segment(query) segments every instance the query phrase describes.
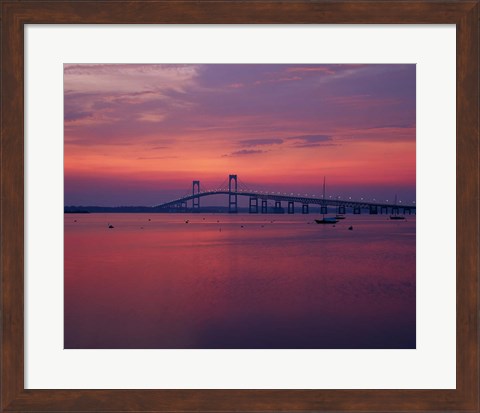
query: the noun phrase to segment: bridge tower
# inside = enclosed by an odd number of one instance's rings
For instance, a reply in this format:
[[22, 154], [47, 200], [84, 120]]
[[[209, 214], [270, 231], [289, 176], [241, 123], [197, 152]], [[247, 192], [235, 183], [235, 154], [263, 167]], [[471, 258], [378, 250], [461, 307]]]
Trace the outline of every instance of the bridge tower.
[[[229, 175], [229, 213], [238, 213], [237, 192], [237, 184], [238, 186], [237, 179], [237, 175], [231, 175], [233, 174]], [[232, 181], [234, 181], [234, 185], [232, 187]]]
[[194, 180], [192, 186], [192, 197], [193, 195], [192, 204], [192, 208], [193, 210], [197, 209], [197, 211], [200, 207], [200, 197], [195, 195], [199, 195], [200, 191], [200, 181], [198, 180]]

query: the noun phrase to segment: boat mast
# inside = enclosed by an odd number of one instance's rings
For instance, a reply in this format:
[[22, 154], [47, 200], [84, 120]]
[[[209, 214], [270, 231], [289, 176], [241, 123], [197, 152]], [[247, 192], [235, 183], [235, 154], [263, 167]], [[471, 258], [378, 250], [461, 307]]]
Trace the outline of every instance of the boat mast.
[[[326, 207], [325, 202], [325, 177], [324, 175], [323, 188], [323, 199], [324, 201], [322, 210], [325, 211], [325, 205]], [[325, 213], [323, 211], [323, 218], [325, 217]]]
[[395, 194], [394, 207], [392, 207], [392, 213], [391, 217], [393, 214], [393, 216], [397, 216], [399, 214], [396, 207], [397, 203], [397, 194]]

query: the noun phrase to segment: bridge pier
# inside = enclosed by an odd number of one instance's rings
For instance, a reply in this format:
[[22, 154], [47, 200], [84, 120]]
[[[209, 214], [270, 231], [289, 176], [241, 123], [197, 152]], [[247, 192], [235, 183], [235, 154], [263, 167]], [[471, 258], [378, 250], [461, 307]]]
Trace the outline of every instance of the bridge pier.
[[[237, 192], [237, 175], [229, 175], [229, 213], [237, 213], [238, 211], [238, 204], [237, 199], [238, 201]], [[234, 185], [232, 187], [232, 181], [234, 181]]]
[[320, 213], [322, 214], [326, 214], [328, 213], [328, 209], [326, 205], [324, 205], [320, 207]]
[[302, 214], [309, 214], [309, 204], [303, 204], [302, 207]]
[[338, 214], [342, 214], [341, 215], [345, 214], [346, 211], [345, 206], [341, 205], [339, 206], [338, 207]]
[[258, 213], [258, 198], [256, 197], [250, 197], [249, 202], [249, 213]]
[[383, 214], [384, 209], [385, 211], [385, 213], [388, 214], [388, 207], [386, 206], [381, 206], [380, 209], [380, 213]]
[[372, 214], [376, 214], [374, 215], [378, 214], [378, 210], [376, 205], [371, 205], [369, 208], [369, 213]]
[[[192, 186], [192, 194], [194, 197], [192, 200], [192, 206], [193, 212], [198, 212], [198, 211], [200, 207], [200, 197], [194, 195], [199, 195], [200, 191], [200, 181], [198, 180], [194, 180]], [[197, 192], [196, 190], [197, 188]]]
[[284, 212], [281, 205], [281, 201], [275, 201], [275, 206], [273, 212], [277, 214], [283, 213], [281, 214], [285, 213]]
[[405, 215], [408, 210], [408, 214], [411, 215], [411, 208], [407, 207], [404, 207], [403, 210], [403, 214]]
[[392, 215], [396, 215], [399, 214], [399, 207], [395, 206], [393, 207], [392, 208]]
[[261, 212], [262, 214], [266, 214], [268, 211], [268, 206], [267, 201], [266, 199], [262, 199], [261, 202]]
[[361, 208], [359, 206], [355, 206], [353, 209], [353, 214], [361, 214]]
[[292, 201], [288, 201], [288, 214], [294, 214], [294, 202]]

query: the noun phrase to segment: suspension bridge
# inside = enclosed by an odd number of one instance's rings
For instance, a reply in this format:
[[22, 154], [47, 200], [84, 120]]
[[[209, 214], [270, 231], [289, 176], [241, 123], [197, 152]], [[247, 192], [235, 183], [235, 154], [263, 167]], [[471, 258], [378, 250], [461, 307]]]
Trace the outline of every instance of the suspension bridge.
[[335, 208], [338, 214], [344, 214], [348, 212], [355, 214], [367, 213], [372, 214], [380, 214], [387, 213], [397, 214], [401, 213], [406, 214], [416, 213], [416, 205], [402, 204], [362, 200], [344, 200], [339, 198], [321, 197], [282, 192], [269, 192], [249, 189], [247, 185], [241, 183], [236, 174], [230, 174], [228, 180], [219, 185], [215, 189], [201, 190], [199, 180], [193, 180], [192, 185], [192, 191], [178, 198], [153, 207], [157, 209], [164, 209], [174, 212], [182, 212], [187, 211], [189, 202], [191, 201], [191, 210], [195, 212], [200, 210], [200, 199], [216, 195], [228, 195], [228, 213], [238, 213], [238, 197], [249, 197], [249, 213], [283, 213], [285, 204], [287, 208], [287, 213], [291, 214], [295, 213], [295, 205], [301, 205], [301, 213], [306, 214], [310, 213], [310, 206], [320, 206], [320, 213], [326, 214], [329, 206]]

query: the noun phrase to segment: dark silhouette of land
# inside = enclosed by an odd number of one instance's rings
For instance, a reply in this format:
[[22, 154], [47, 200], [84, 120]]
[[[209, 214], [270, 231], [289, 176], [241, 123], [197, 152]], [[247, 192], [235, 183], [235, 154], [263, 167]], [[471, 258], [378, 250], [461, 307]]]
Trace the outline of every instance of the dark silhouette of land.
[[[64, 206], [64, 213], [70, 213], [74, 214], [81, 213], [168, 213], [179, 212], [192, 213], [190, 212], [199, 213], [229, 213], [228, 207], [216, 206], [207, 206], [193, 209], [191, 208], [182, 209], [180, 210], [176, 208], [166, 208], [143, 206], [119, 206], [115, 207], [97, 206]], [[238, 213], [249, 213], [249, 208], [238, 208]]]

